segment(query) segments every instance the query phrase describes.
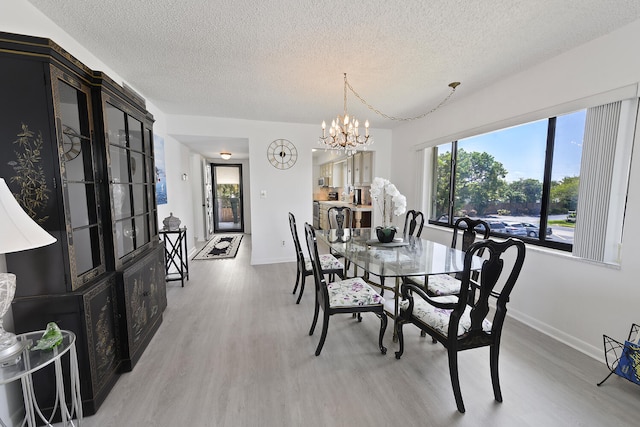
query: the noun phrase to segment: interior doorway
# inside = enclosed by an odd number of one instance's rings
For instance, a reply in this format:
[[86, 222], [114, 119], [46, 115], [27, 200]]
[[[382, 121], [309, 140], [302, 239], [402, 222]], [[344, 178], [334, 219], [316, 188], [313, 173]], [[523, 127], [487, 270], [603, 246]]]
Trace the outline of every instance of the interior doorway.
[[213, 198], [214, 229], [216, 233], [227, 232], [244, 232], [243, 201], [242, 174], [242, 164], [211, 164], [213, 186], [212, 190]]

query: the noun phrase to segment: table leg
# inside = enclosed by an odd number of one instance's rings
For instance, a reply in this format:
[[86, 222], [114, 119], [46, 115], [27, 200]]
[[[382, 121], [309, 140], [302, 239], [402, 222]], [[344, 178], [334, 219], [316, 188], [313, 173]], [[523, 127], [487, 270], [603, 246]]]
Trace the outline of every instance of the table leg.
[[399, 311], [399, 297], [400, 281], [400, 277], [396, 277], [395, 281], [394, 294], [394, 313], [393, 336], [393, 342], [397, 342], [398, 340], [397, 332], [396, 328], [396, 324]]
[[355, 219], [355, 228], [361, 228], [362, 211], [355, 211], [354, 217]]

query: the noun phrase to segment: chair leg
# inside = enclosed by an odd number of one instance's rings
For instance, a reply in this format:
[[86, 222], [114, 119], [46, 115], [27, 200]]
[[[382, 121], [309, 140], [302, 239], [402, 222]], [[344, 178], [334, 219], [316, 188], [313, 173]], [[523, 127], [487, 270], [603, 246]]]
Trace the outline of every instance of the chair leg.
[[299, 284], [301, 273], [299, 267], [297, 269], [296, 276], [296, 280], [294, 288], [292, 294], [296, 295], [295, 294]]
[[306, 274], [302, 273], [300, 288], [300, 292], [296, 302], [296, 304], [299, 304], [301, 300], [302, 296], [304, 292], [306, 278]]
[[387, 327], [388, 321], [387, 316], [384, 312], [380, 314], [381, 324], [379, 338], [379, 347], [382, 354], [384, 355], [387, 353], [387, 349], [383, 344], [383, 338]]
[[319, 356], [323, 347], [326, 338], [328, 327], [329, 319], [329, 315], [325, 310], [323, 318], [323, 324], [321, 336], [315, 354], [315, 356]]
[[313, 335], [317, 322], [319, 311], [319, 304], [316, 296], [315, 308], [314, 315], [311, 327], [309, 333], [309, 335]]
[[501, 388], [500, 388], [498, 368], [499, 351], [499, 347], [496, 345], [492, 345], [490, 348], [490, 362], [491, 376], [494, 393], [495, 401], [502, 402]]
[[399, 351], [395, 352], [395, 358], [399, 360], [403, 354], [404, 350], [403, 329], [402, 330], [403, 325], [403, 321], [399, 320], [395, 322], [395, 326], [396, 334], [398, 339], [399, 347]]
[[449, 345], [448, 349], [449, 367], [452, 386], [456, 402], [457, 408], [460, 413], [464, 413], [465, 409], [462, 397], [461, 392], [459, 381], [458, 369], [457, 356], [457, 350], [453, 346]]

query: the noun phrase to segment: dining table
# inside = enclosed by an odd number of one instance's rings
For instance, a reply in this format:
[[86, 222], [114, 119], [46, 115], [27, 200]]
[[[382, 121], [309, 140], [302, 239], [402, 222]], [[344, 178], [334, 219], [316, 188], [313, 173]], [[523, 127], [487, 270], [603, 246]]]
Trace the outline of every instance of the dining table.
[[[358, 276], [358, 269], [362, 270], [362, 277], [369, 283], [380, 288], [385, 301], [385, 312], [394, 319], [394, 327], [393, 340], [397, 340], [395, 324], [399, 311], [400, 287], [404, 278], [415, 276], [425, 276], [427, 280], [429, 275], [461, 273], [464, 269], [465, 252], [437, 242], [414, 236], [401, 236], [388, 243], [378, 241], [375, 228], [348, 228], [340, 229], [315, 230], [317, 238], [346, 259], [345, 266], [345, 277], [347, 277], [349, 265], [354, 267], [354, 276]], [[480, 270], [484, 261], [481, 257], [473, 256], [471, 270]], [[372, 276], [377, 277], [378, 283], [372, 281]]]

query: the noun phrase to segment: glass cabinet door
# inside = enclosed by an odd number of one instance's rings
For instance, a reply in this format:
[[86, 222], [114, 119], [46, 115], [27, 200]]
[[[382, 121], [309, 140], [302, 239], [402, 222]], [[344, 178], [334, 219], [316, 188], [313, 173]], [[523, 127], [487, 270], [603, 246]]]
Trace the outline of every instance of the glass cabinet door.
[[154, 189], [155, 179], [151, 171], [153, 163], [152, 142], [148, 139], [152, 137], [152, 132], [146, 128], [144, 123], [120, 108], [117, 102], [113, 102], [107, 97], [104, 107], [105, 125], [108, 142], [110, 189], [112, 205], [112, 218], [115, 223], [114, 241], [115, 245], [116, 259], [121, 260], [138, 249], [142, 248], [150, 242], [152, 235], [158, 234], [151, 217], [155, 212], [155, 194], [150, 191]]
[[101, 221], [98, 214], [99, 199], [96, 189], [96, 180], [94, 162], [94, 147], [92, 143], [93, 125], [91, 118], [91, 93], [89, 87], [54, 67], [51, 67], [53, 93], [63, 189], [65, 201], [64, 205], [69, 253], [72, 289], [76, 289], [98, 274], [104, 271], [104, 254], [101, 230]]

